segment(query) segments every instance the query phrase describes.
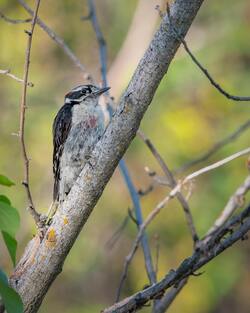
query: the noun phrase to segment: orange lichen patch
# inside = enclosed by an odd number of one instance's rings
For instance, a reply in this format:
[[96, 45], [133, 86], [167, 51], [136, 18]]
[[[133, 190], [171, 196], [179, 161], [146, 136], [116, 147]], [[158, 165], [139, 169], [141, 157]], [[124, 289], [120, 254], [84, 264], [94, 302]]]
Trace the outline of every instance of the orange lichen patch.
[[68, 220], [66, 216], [65, 215], [63, 219], [64, 225], [67, 225], [68, 224]]
[[130, 109], [128, 105], [126, 105], [124, 109], [125, 114], [126, 113], [130, 112], [131, 109]]
[[87, 175], [84, 177], [85, 178], [83, 179], [88, 181], [92, 179], [92, 176], [91, 175]]
[[47, 234], [46, 237], [46, 242], [45, 242], [47, 247], [52, 248], [56, 245], [56, 233], [54, 229], [55, 228], [50, 228], [52, 229], [49, 229]]

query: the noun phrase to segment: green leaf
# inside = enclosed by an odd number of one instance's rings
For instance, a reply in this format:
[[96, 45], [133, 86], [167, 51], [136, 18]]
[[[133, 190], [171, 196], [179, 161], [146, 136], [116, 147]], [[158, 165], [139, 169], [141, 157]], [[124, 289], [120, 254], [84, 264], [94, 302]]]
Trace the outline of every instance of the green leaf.
[[10, 202], [9, 198], [4, 195], [0, 195], [0, 201], [4, 202], [10, 205], [11, 205], [11, 200]]
[[15, 266], [16, 262], [16, 258], [17, 242], [15, 238], [14, 238], [10, 235], [4, 231], [2, 231], [3, 238], [10, 255], [11, 259], [13, 263], [13, 266]]
[[8, 281], [7, 277], [4, 272], [0, 270], [0, 292], [3, 302], [8, 313], [23, 313], [23, 305], [20, 296], [8, 285]]
[[17, 210], [13, 207], [5, 202], [1, 201], [0, 202], [0, 230], [3, 231], [7, 232], [9, 234], [14, 238], [17, 231], [18, 227], [19, 229], [20, 219], [19, 214]]
[[15, 185], [14, 182], [12, 182], [9, 178], [5, 176], [0, 174], [0, 185], [9, 186], [11, 186]]

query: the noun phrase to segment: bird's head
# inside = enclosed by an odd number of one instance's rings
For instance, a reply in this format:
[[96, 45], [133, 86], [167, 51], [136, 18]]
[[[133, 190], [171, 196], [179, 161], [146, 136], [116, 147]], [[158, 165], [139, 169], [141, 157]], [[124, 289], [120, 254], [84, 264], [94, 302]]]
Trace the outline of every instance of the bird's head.
[[93, 85], [81, 85], [74, 88], [68, 93], [65, 96], [65, 103], [73, 105], [82, 103], [86, 103], [86, 105], [92, 103], [98, 103], [98, 100], [99, 96], [110, 89], [110, 87], [101, 88]]

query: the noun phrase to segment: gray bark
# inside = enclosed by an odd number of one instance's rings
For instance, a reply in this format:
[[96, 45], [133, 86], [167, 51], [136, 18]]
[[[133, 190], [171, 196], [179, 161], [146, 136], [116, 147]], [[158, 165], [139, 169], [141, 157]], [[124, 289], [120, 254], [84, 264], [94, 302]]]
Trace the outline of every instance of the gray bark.
[[[116, 112], [104, 135], [95, 148], [89, 163], [85, 166], [64, 203], [58, 210], [51, 225], [47, 231], [41, 243], [37, 237], [30, 242], [24, 254], [10, 279], [11, 284], [21, 296], [25, 307], [25, 312], [29, 313], [37, 311], [48, 289], [57, 275], [61, 272], [64, 261], [79, 233], [86, 222], [114, 171], [119, 161], [135, 136], [141, 120], [152, 100], [155, 92], [161, 80], [165, 74], [180, 44], [173, 31], [169, 27], [168, 19], [165, 15], [158, 30], [155, 34], [150, 45], [139, 64], [125, 92], [121, 98]], [[171, 8], [172, 23], [178, 31], [181, 36], [185, 36], [201, 5], [204, 0], [176, 0]]]

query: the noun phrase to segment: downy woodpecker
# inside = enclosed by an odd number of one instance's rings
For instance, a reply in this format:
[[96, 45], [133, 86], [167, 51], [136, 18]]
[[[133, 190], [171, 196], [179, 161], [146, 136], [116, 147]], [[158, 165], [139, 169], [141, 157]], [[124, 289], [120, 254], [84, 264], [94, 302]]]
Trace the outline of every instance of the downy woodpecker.
[[53, 198], [54, 202], [63, 202], [84, 166], [90, 157], [91, 153], [99, 139], [101, 138], [105, 130], [104, 117], [101, 107], [98, 102], [100, 95], [110, 89], [108, 88], [102, 88], [92, 85], [81, 85], [72, 89], [65, 97], [65, 102], [55, 117], [53, 125], [53, 146], [54, 144], [53, 159], [54, 187]]

